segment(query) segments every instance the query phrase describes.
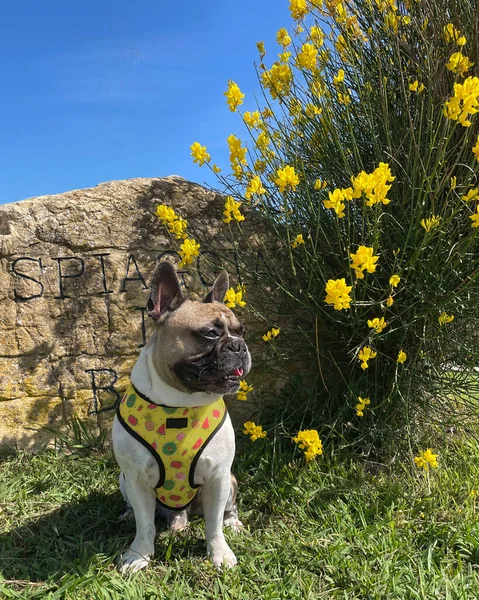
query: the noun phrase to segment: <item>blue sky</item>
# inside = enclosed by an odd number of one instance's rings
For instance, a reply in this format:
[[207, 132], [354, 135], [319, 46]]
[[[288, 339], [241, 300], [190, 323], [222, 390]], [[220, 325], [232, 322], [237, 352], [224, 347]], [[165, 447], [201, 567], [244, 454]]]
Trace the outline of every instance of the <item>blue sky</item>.
[[274, 40], [277, 29], [291, 25], [287, 0], [228, 0], [167, 2], [159, 0], [111, 0], [83, 1], [47, 0], [40, 2], [18, 0], [14, 2], [2, 2], [0, 8], [0, 70], [2, 81], [0, 100], [0, 203], [91, 186], [107, 180], [177, 174], [199, 183], [216, 183], [210, 172], [193, 164], [188, 147], [196, 140], [206, 145], [215, 162], [227, 166], [226, 136], [243, 130], [239, 117], [228, 110], [223, 93], [230, 77], [246, 92], [245, 109], [255, 109], [253, 91], [258, 89], [254, 67], [257, 56], [256, 41], [265, 40], [270, 64], [277, 50]]

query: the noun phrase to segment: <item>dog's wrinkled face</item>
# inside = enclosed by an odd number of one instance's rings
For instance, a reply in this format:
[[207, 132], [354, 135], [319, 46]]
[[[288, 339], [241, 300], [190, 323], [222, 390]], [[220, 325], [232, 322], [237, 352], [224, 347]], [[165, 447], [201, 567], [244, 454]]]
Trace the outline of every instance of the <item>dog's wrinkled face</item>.
[[251, 357], [243, 337], [244, 328], [231, 310], [221, 303], [228, 287], [228, 276], [223, 272], [216, 281], [204, 302], [186, 300], [182, 297], [174, 271], [169, 263], [161, 263], [153, 277], [151, 298], [148, 305], [149, 313], [157, 322], [157, 339], [155, 359], [155, 366], [160, 376], [173, 387], [192, 392], [203, 392], [216, 394], [233, 393], [238, 389], [240, 380], [248, 373], [251, 367]]
[[199, 302], [186, 301], [159, 328], [158, 334], [165, 352], [165, 358], [169, 367], [177, 378], [188, 390], [215, 393], [232, 393], [238, 389], [240, 379], [248, 373], [251, 367], [251, 358], [243, 337], [244, 329], [230, 309], [217, 302], [206, 304]]

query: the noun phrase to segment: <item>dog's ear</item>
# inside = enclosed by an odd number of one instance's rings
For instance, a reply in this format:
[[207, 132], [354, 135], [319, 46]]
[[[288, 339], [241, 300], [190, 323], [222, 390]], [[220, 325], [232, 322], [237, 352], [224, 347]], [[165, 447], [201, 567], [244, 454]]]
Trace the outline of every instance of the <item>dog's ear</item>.
[[169, 262], [165, 261], [158, 264], [152, 276], [150, 296], [147, 303], [147, 314], [155, 320], [157, 320], [164, 314], [169, 311], [175, 310], [184, 300], [176, 273], [174, 268]]
[[213, 284], [212, 288], [208, 293], [203, 302], [206, 303], [217, 301], [223, 303], [225, 295], [229, 287], [229, 277], [227, 271], [222, 271]]

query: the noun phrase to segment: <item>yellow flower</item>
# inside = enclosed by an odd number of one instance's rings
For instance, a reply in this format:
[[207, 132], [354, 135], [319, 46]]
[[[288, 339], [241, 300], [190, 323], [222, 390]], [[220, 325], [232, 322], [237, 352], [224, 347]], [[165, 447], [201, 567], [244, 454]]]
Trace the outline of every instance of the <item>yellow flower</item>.
[[156, 208], [156, 213], [161, 222], [167, 225], [169, 232], [174, 235], [176, 239], [186, 239], [187, 237], [186, 229], [187, 225], [187, 221], [176, 214], [173, 208], [163, 204], [161, 204]]
[[449, 119], [459, 121], [463, 127], [468, 127], [472, 125], [469, 116], [479, 112], [479, 78], [475, 77], [467, 77], [462, 84], [454, 83], [454, 96], [449, 99], [445, 104], [444, 114]]
[[475, 145], [472, 149], [472, 151], [477, 160], [479, 161], [479, 135], [478, 137]]
[[444, 28], [444, 34], [446, 43], [447, 42], [455, 41], [455, 40], [459, 35], [460, 32], [455, 27], [452, 23], [448, 23]]
[[301, 52], [297, 54], [296, 62], [298, 66], [304, 69], [312, 70], [316, 66], [317, 54], [318, 52], [315, 46], [311, 44], [304, 44], [301, 49]]
[[261, 425], [257, 425], [251, 421], [246, 421], [243, 426], [244, 428], [243, 433], [250, 436], [251, 441], [255, 441], [262, 438], [266, 437], [267, 433], [263, 429]]
[[227, 139], [228, 144], [230, 153], [230, 162], [233, 164], [247, 164], [246, 156], [247, 148], [241, 146], [241, 140], [237, 138], [235, 134], [231, 134]]
[[343, 82], [345, 77], [345, 73], [343, 69], [339, 69], [339, 70], [336, 76], [334, 76], [333, 81], [334, 84], [337, 85]]
[[358, 354], [358, 358], [361, 362], [361, 368], [364, 370], [368, 368], [368, 361], [375, 358], [377, 356], [377, 352], [375, 352], [372, 348], [368, 346], [364, 346], [359, 352]]
[[297, 21], [301, 20], [303, 18], [308, 14], [309, 10], [307, 6], [306, 0], [290, 0], [290, 4], [289, 9], [291, 13], [292, 18]]
[[225, 304], [229, 308], [235, 308], [237, 304], [238, 306], [242, 307], [246, 306], [246, 302], [243, 299], [243, 295], [245, 292], [244, 286], [238, 285], [236, 290], [232, 287], [229, 288], [226, 293], [224, 299]]
[[445, 312], [442, 312], [440, 316], [438, 317], [438, 321], [441, 326], [448, 323], [452, 322], [454, 319], [454, 315], [449, 315]]
[[289, 105], [289, 109], [290, 115], [294, 116], [298, 116], [301, 115], [303, 108], [301, 103], [297, 98], [293, 98], [290, 102]]
[[451, 22], [444, 27], [444, 34], [446, 42], [454, 42], [458, 45], [461, 46], [465, 45], [466, 41], [465, 36], [460, 36], [460, 32]]
[[263, 132], [262, 133], [261, 132], [255, 141], [256, 145], [256, 146], [260, 151], [263, 155], [266, 152], [270, 143], [270, 139], [267, 133]]
[[317, 48], [319, 48], [323, 45], [324, 41], [325, 38], [324, 33], [320, 27], [318, 26], [312, 26], [310, 29], [310, 37], [311, 41], [315, 44]]
[[246, 392], [247, 393], [251, 392], [254, 388], [247, 383], [246, 380], [241, 380], [240, 383], [240, 387], [239, 389]]
[[322, 455], [323, 451], [322, 442], [319, 437], [317, 430], [303, 430], [298, 432], [297, 436], [292, 439], [297, 444], [299, 448], [303, 450], [307, 462], [314, 460], [315, 456]]
[[420, 92], [424, 91], [425, 87], [423, 83], [419, 84], [418, 80], [415, 80], [413, 83], [409, 84], [409, 90], [413, 92], [422, 93]]
[[391, 295], [387, 298], [386, 303], [386, 305], [389, 307], [393, 305], [394, 301], [393, 297]]
[[261, 123], [262, 123], [260, 111], [256, 111], [252, 112], [247, 111], [243, 114], [243, 118], [246, 125], [250, 128], [256, 128], [260, 127]]
[[418, 468], [423, 468], [428, 471], [430, 465], [433, 469], [438, 467], [437, 454], [433, 454], [431, 448], [428, 448], [426, 451], [420, 452], [419, 456], [414, 458], [414, 462]]
[[347, 48], [346, 41], [345, 37], [341, 34], [337, 37], [337, 39], [334, 45], [343, 60], [347, 62], [348, 59], [347, 54]]
[[325, 181], [321, 181], [321, 179], [317, 179], [315, 182], [314, 187], [315, 190], [321, 190], [325, 188], [328, 184], [326, 180]]
[[265, 170], [266, 172], [267, 165], [265, 161], [260, 159], [257, 159], [254, 164], [254, 167], [255, 171], [262, 173], [264, 173]]
[[273, 99], [281, 99], [284, 97], [289, 95], [291, 91], [291, 86], [293, 79], [293, 75], [290, 66], [286, 64], [277, 63], [273, 63], [272, 67], [267, 71], [261, 74], [261, 84], [264, 88], [269, 90], [270, 94]]
[[233, 174], [237, 181], [242, 181], [247, 178], [247, 173], [245, 172], [244, 167], [240, 164], [236, 163], [231, 165], [232, 170]]
[[169, 222], [167, 226], [170, 232], [174, 235], [176, 239], [186, 239], [187, 237], [186, 229], [187, 225], [187, 221], [179, 217], [177, 219]]
[[374, 329], [377, 334], [379, 334], [386, 328], [387, 324], [384, 319], [384, 317], [380, 317], [382, 318], [375, 318], [371, 320], [368, 320], [367, 323], [370, 328]]
[[478, 188], [476, 187], [477, 188], [473, 188], [468, 191], [467, 195], [462, 196], [461, 199], [467, 202], [472, 200], [477, 199], [479, 192]]
[[342, 202], [345, 198], [343, 190], [339, 189], [336, 189], [332, 192], [328, 192], [329, 200], [323, 200], [323, 204], [325, 208], [330, 208], [334, 210], [338, 216], [338, 218], [342, 218], [345, 216], [344, 213], [345, 206]]
[[356, 253], [351, 253], [350, 257], [352, 260], [350, 267], [355, 270], [356, 278], [359, 279], [363, 279], [364, 275], [363, 271], [365, 270], [369, 273], [375, 273], [377, 266], [377, 262], [380, 256], [373, 256], [373, 247], [359, 246], [359, 247]]
[[358, 403], [355, 407], [356, 411], [356, 415], [361, 417], [365, 415], [363, 411], [365, 410], [366, 406], [370, 404], [370, 400], [371, 399], [367, 398], [358, 397]]
[[190, 265], [193, 261], [199, 254], [200, 245], [195, 240], [190, 238], [186, 238], [180, 247], [179, 253], [182, 261], [178, 264], [180, 268]]
[[294, 250], [298, 245], [305, 243], [302, 234], [298, 234], [291, 244], [291, 246]]
[[333, 305], [335, 310], [350, 309], [351, 298], [349, 294], [353, 286], [347, 286], [344, 278], [341, 279], [333, 280], [332, 279], [328, 280], [325, 290], [327, 295], [324, 301], [328, 304]]
[[288, 47], [291, 43], [292, 40], [287, 31], [284, 27], [277, 31], [276, 38], [276, 42], [284, 48]]
[[282, 169], [277, 169], [277, 178], [273, 181], [278, 187], [281, 193], [284, 193], [285, 189], [289, 186], [294, 192], [299, 182], [299, 178], [295, 171], [294, 167], [287, 165]]
[[341, 104], [345, 105], [349, 105], [351, 102], [351, 96], [350, 98], [349, 94], [345, 94], [338, 92], [338, 102]]
[[472, 226], [474, 228], [478, 228], [479, 226], [479, 206], [478, 204], [476, 214], [474, 214], [468, 217], [473, 221]]
[[396, 178], [392, 175], [388, 164], [380, 162], [377, 168], [370, 174], [363, 171], [359, 173], [357, 177], [352, 177], [351, 179], [353, 186], [353, 198], [360, 198], [363, 194], [367, 197], [366, 205], [371, 207], [378, 203], [386, 205], [390, 203], [390, 200], [386, 198], [388, 190], [392, 187], [386, 183], [391, 183]]
[[219, 167], [218, 167], [215, 163], [212, 167], [213, 172], [217, 174], [221, 172], [221, 168]]
[[406, 361], [407, 357], [407, 354], [401, 349], [398, 354], [397, 361], [397, 363], [402, 364]]
[[264, 57], [266, 53], [264, 43], [264, 41], [261, 41], [256, 43], [256, 46], [260, 55], [260, 56], [261, 61]]
[[167, 224], [179, 218], [178, 217], [175, 212], [173, 208], [163, 204], [159, 204], [156, 210], [156, 213], [159, 219], [165, 224]]
[[452, 176], [450, 180], [450, 189], [453, 190], [456, 188], [457, 182], [457, 178], [456, 176]]
[[396, 274], [394, 274], [390, 277], [389, 281], [390, 285], [394, 288], [397, 287], [400, 281], [400, 276]]
[[270, 341], [279, 335], [280, 331], [280, 328], [273, 328], [266, 333], [267, 334], [262, 335], [262, 338], [265, 342]]
[[227, 103], [231, 112], [236, 112], [237, 108], [243, 103], [244, 95], [237, 84], [230, 79], [228, 82], [228, 89], [224, 94], [227, 99]]
[[246, 380], [241, 380], [240, 383], [239, 389], [236, 394], [237, 394], [237, 400], [246, 401], [248, 393], [250, 393], [254, 388], [247, 383]]
[[196, 163], [201, 167], [206, 162], [210, 162], [211, 158], [210, 154], [206, 150], [206, 146], [200, 146], [199, 142], [195, 142], [190, 146], [191, 154], [193, 158], [193, 162]]
[[424, 228], [426, 232], [430, 232], [433, 229], [439, 225], [442, 219], [438, 216], [432, 215], [431, 218], [426, 219], [422, 219], [420, 223], [423, 228]]
[[311, 103], [308, 103], [305, 108], [305, 113], [308, 118], [312, 118], [316, 115], [318, 115], [322, 114], [322, 108], [315, 105]]
[[239, 209], [242, 203], [234, 200], [232, 196], [227, 196], [225, 202], [223, 214], [224, 215], [223, 222], [229, 223], [233, 220], [240, 222], [245, 219], [244, 215], [241, 213]]
[[384, 17], [385, 26], [389, 29], [396, 33], [397, 33], [398, 29], [398, 24], [399, 22], [395, 12], [391, 11], [387, 13], [386, 13]]
[[452, 54], [450, 58], [448, 63], [446, 63], [446, 67], [451, 71], [457, 74], [462, 75], [466, 73], [474, 64], [474, 63], [470, 61], [468, 57], [463, 55], [460, 51]]
[[323, 84], [319, 81], [315, 79], [314, 81], [310, 81], [310, 88], [313, 95], [315, 96], [319, 99], [321, 98], [325, 90]]
[[245, 198], [249, 200], [252, 195], [262, 195], [266, 193], [266, 191], [263, 186], [259, 176], [256, 175], [251, 179], [245, 192]]

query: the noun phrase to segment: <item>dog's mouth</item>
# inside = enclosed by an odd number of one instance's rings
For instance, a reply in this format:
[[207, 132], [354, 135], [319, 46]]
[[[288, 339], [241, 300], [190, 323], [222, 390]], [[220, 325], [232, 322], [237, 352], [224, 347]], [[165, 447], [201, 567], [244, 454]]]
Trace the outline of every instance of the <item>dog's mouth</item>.
[[193, 391], [208, 391], [224, 393], [234, 393], [239, 388], [240, 380], [244, 374], [244, 368], [240, 367], [230, 368], [226, 374], [221, 374], [205, 367], [201, 368], [193, 364], [183, 365], [180, 372], [182, 381], [188, 385]]
[[242, 377], [244, 373], [244, 369], [242, 367], [238, 367], [240, 368], [237, 368], [231, 373], [224, 378], [225, 379], [235, 381]]
[[238, 382], [243, 375], [244, 373], [244, 368], [240, 367], [235, 369], [231, 373], [221, 379], [221, 381]]

